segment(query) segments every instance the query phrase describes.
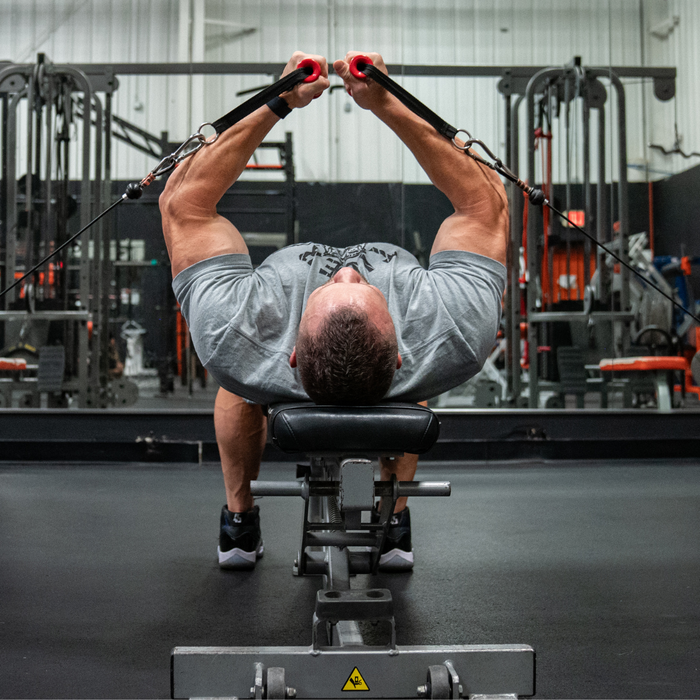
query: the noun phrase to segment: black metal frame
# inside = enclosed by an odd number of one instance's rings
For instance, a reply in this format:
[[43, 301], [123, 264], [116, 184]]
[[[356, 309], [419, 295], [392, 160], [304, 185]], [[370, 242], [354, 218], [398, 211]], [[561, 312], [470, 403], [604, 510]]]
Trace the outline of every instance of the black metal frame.
[[[598, 241], [604, 242], [607, 203], [605, 189], [605, 106], [608, 93], [600, 79], [608, 79], [617, 97], [618, 171], [618, 202], [620, 229], [613, 243], [622, 259], [627, 260], [629, 228], [626, 134], [625, 92], [621, 77], [648, 77], [653, 79], [655, 95], [660, 100], [670, 100], [675, 94], [675, 69], [620, 67], [583, 67], [578, 56], [570, 64], [557, 68], [544, 68], [538, 71], [522, 70], [503, 79], [498, 85], [506, 100], [506, 161], [512, 170], [519, 172], [519, 109], [524, 100], [527, 111], [526, 142], [527, 154], [526, 181], [535, 184], [535, 103], [537, 96], [563, 88], [568, 144], [569, 102], [574, 96], [570, 89], [574, 75], [582, 80], [584, 153], [583, 160], [586, 223], [595, 223], [595, 235]], [[617, 324], [623, 353], [630, 345], [630, 323], [633, 319], [630, 303], [630, 272], [625, 266], [621, 270], [621, 296], [619, 310], [586, 313], [544, 312], [539, 308], [540, 253], [535, 217], [529, 216], [527, 231], [527, 251], [526, 315], [520, 316], [518, 261], [523, 217], [523, 199], [515, 188], [510, 187], [511, 215], [510, 256], [511, 266], [504, 313], [507, 345], [506, 371], [509, 405], [520, 406], [522, 387], [519, 346], [520, 322], [527, 322], [529, 372], [527, 398], [530, 409], [539, 408], [541, 359], [537, 347], [548, 344], [548, 323], [556, 320]], [[590, 172], [590, 109], [598, 110], [598, 179], [597, 196], [593, 202]], [[599, 273], [596, 297], [605, 303], [609, 296], [610, 279], [605, 270], [605, 253], [598, 247], [596, 254]], [[586, 238], [584, 257], [584, 287], [590, 283], [589, 257], [590, 243]], [[567, 182], [567, 209], [570, 205], [570, 184]], [[519, 96], [511, 103], [512, 94]]]
[[[555, 410], [501, 409], [483, 410], [435, 409], [441, 424], [440, 438], [435, 446], [424, 456], [424, 460], [456, 460], [467, 463], [495, 460], [579, 460], [666, 459], [670, 466], [676, 458], [697, 458], [700, 453], [700, 411], [612, 410]], [[38, 409], [0, 409], [0, 460], [11, 461], [56, 463], [72, 461], [113, 462], [157, 461], [193, 463], [218, 460], [212, 410], [174, 410], [167, 412], [151, 410], [125, 411]], [[269, 443], [263, 459], [277, 461], [298, 460], [300, 455], [288, 456]]]
[[[31, 267], [32, 231], [32, 202], [43, 185], [41, 242], [46, 249], [63, 222], [59, 221], [57, 208], [52, 205], [51, 148], [46, 148], [46, 181], [35, 182], [40, 177], [42, 149], [41, 142], [45, 120], [47, 132], [51, 133], [54, 100], [60, 90], [82, 93], [84, 102], [91, 105], [95, 113], [95, 129], [88, 109], [82, 116], [82, 151], [80, 197], [80, 223], [83, 227], [101, 210], [110, 189], [110, 138], [103, 139], [103, 129], [110, 129], [109, 97], [114, 82], [102, 75], [102, 82], [89, 79], [84, 72], [74, 66], [54, 64], [40, 53], [35, 64], [0, 64], [0, 92], [12, 97], [3, 99], [3, 173], [4, 217], [3, 236], [5, 244], [3, 285], [14, 281], [16, 261], [17, 202], [24, 200], [27, 217], [27, 252], [24, 267]], [[80, 407], [101, 405], [101, 397], [106, 393], [108, 381], [107, 365], [109, 304], [105, 280], [109, 275], [109, 224], [100, 223], [82, 237], [79, 270], [79, 296], [81, 308], [85, 313], [77, 322], [77, 351], [68, 355], [68, 365], [77, 378], [75, 385]], [[35, 145], [27, 150], [26, 196], [18, 196], [15, 169], [17, 134], [17, 107], [22, 99], [28, 100], [27, 119], [28, 141]], [[53, 311], [53, 317], [64, 321], [75, 320], [74, 312], [69, 311], [75, 298], [69, 299], [67, 291], [61, 301], [64, 310]], [[15, 290], [4, 296], [0, 320], [9, 319], [14, 312], [9, 306], [15, 301]], [[96, 340], [91, 349], [88, 334], [88, 320], [93, 321]], [[107, 91], [107, 115], [96, 92], [100, 89]], [[66, 336], [74, 331], [66, 322]], [[91, 159], [94, 159], [94, 177], [91, 178]], [[94, 256], [90, 258], [90, 242], [94, 247]]]
[[[528, 105], [528, 129], [532, 128], [533, 96], [549, 74], [561, 76], [571, 71], [571, 66], [555, 69], [538, 66], [432, 66], [412, 64], [389, 64], [389, 72], [398, 76], [499, 77], [498, 89], [504, 95], [506, 110], [506, 163], [517, 172], [518, 108], [525, 96]], [[117, 75], [191, 75], [260, 74], [279, 76], [284, 68], [282, 63], [116, 63], [112, 64], [79, 64], [67, 66], [52, 66], [51, 71], [68, 73], [81, 83], [87, 97], [99, 90], [107, 93], [105, 128], [107, 134], [112, 134], [111, 94], [119, 85]], [[602, 66], [586, 68], [587, 78], [608, 77], [615, 88], [621, 107], [619, 111], [619, 123], [624, 125], [624, 92], [620, 78], [648, 78], [653, 80], [655, 95], [663, 101], [674, 97], [676, 69], [662, 67]], [[506, 312], [506, 337], [509, 342], [507, 369], [510, 399], [515, 405], [521, 392], [519, 356], [511, 350], [519, 336], [520, 312], [513, 300], [513, 292], [518, 288], [517, 266], [513, 263]], [[537, 255], [530, 255], [530, 281], [528, 287], [528, 311], [532, 321], [529, 332], [532, 373], [529, 404], [533, 408], [538, 406], [537, 367], [537, 340], [538, 324], [547, 322], [535, 311], [536, 283], [535, 267]], [[0, 63], [1, 89], [8, 90], [8, 82], [21, 74], [30, 79], [31, 65]], [[622, 168], [626, 157], [623, 125], [620, 142], [621, 168], [619, 195], [622, 217], [626, 209], [626, 173]], [[109, 187], [110, 141], [107, 137], [105, 146], [106, 178], [104, 189], [98, 186], [98, 197]], [[81, 406], [87, 405], [87, 369], [80, 369]], [[528, 178], [534, 174], [534, 138], [528, 139]], [[512, 195], [512, 221], [519, 220], [520, 198]], [[83, 357], [88, 352], [86, 332], [81, 332], [80, 353]], [[294, 242], [293, 212], [288, 224], [288, 242]], [[517, 227], [512, 226], [512, 254], [517, 252]], [[85, 182], [89, 168], [89, 161], [84, 173], [83, 192], [89, 192], [90, 181]], [[534, 244], [535, 234], [532, 221], [528, 231], [528, 240]], [[82, 285], [87, 290], [89, 274], [81, 272]], [[627, 233], [624, 220], [619, 240], [624, 243]], [[622, 300], [622, 314], [626, 312], [628, 292]], [[600, 120], [604, 119], [602, 105], [591, 105], [599, 108]], [[104, 301], [98, 310], [101, 317], [106, 309]], [[103, 332], [103, 346], [106, 352], [107, 333]], [[605, 205], [599, 189], [599, 208]], [[83, 116], [87, 127], [90, 122], [89, 114]], [[622, 318], [622, 324], [629, 336], [628, 326]], [[511, 104], [512, 95], [519, 95], [515, 103]], [[8, 106], [4, 98], [3, 113], [7, 112]], [[622, 273], [625, 281], [629, 274], [625, 268]], [[86, 268], [88, 261], [83, 260], [80, 268]], [[3, 177], [3, 189], [9, 185]], [[294, 196], [292, 175], [291, 195]], [[90, 214], [84, 206], [85, 213], [80, 217]], [[3, 144], [7, 135], [3, 131]], [[93, 389], [98, 391], [98, 381]]]

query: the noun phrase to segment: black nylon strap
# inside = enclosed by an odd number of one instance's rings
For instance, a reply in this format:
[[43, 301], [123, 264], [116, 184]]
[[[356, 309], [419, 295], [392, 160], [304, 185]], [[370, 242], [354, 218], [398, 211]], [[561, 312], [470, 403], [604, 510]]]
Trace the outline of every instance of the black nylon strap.
[[444, 137], [451, 140], [455, 137], [459, 130], [452, 126], [431, 110], [402, 87], [373, 65], [366, 63], [362, 69], [358, 63], [357, 69], [374, 80], [403, 103], [407, 107], [418, 116], [422, 118], [432, 126]]
[[278, 81], [264, 89], [213, 123], [216, 133], [220, 134], [250, 114], [266, 104], [272, 99], [289, 90], [306, 79], [312, 72], [310, 68], [305, 67], [296, 69]]

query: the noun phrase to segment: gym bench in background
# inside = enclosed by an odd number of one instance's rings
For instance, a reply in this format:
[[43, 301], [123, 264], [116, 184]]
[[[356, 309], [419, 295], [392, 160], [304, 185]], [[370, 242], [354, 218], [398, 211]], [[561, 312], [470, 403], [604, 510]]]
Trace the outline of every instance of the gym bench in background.
[[[529, 645], [434, 645], [400, 646], [396, 644], [392, 594], [387, 588], [351, 589], [350, 580], [353, 575], [375, 573], [396, 500], [403, 496], [450, 496], [450, 482], [416, 482], [376, 481], [380, 458], [427, 451], [438, 438], [439, 423], [432, 411], [419, 405], [397, 403], [362, 407], [326, 406], [304, 403], [273, 406], [269, 414], [269, 428], [274, 442], [286, 453], [307, 453], [311, 464], [298, 467], [297, 481], [252, 482], [254, 496], [301, 496], [305, 502], [301, 546], [294, 565], [294, 575], [322, 575], [324, 587], [317, 592], [310, 646], [278, 647], [175, 647], [171, 657], [171, 689], [173, 698], [338, 698], [357, 695], [370, 698], [407, 698], [514, 697], [534, 695], [535, 652]], [[376, 497], [382, 498], [378, 522], [370, 516]], [[368, 644], [362, 634], [373, 637], [374, 644]]]

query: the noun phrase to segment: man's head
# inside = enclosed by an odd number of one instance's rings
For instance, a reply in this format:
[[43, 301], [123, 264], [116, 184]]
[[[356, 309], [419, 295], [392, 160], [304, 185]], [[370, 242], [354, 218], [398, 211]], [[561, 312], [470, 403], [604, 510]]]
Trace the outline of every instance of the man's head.
[[354, 269], [345, 267], [339, 270], [330, 281], [310, 294], [301, 322], [296, 346], [290, 358], [291, 367], [298, 367], [302, 384], [312, 400], [318, 403], [363, 405], [378, 403], [388, 391], [395, 371], [401, 364], [395, 331], [385, 297], [377, 288], [372, 286]]

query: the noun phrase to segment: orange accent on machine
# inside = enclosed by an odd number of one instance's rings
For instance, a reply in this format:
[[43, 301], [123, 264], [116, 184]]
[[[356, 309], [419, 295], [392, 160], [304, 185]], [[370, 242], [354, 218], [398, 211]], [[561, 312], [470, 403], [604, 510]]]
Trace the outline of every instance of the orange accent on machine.
[[27, 364], [26, 359], [20, 358], [0, 358], [0, 371], [21, 371], [27, 369]]
[[659, 370], [676, 371], [686, 371], [689, 366], [688, 362], [684, 357], [672, 356], [642, 356], [640, 357], [610, 358], [601, 359], [599, 364], [601, 371], [655, 371]]
[[[585, 210], [571, 210], [569, 211], [565, 211], [564, 213], [575, 225], [583, 228], [585, 225]], [[562, 226], [566, 228], [571, 228], [574, 226], [565, 219], [562, 219], [561, 222]]]
[[[570, 255], [568, 267], [570, 273], [567, 277], [567, 258], [565, 248], [561, 247], [555, 250], [552, 256], [552, 282], [553, 290], [551, 302], [557, 303], [563, 300], [584, 300], [584, 276], [585, 265], [583, 244], [573, 244], [570, 249]], [[596, 255], [591, 251], [589, 268], [591, 277], [596, 269]]]
[[691, 371], [687, 370], [685, 373], [685, 384], [684, 388], [679, 385], [674, 385], [674, 391], [679, 392], [683, 390], [687, 393], [696, 394], [700, 399], [700, 387], [694, 385]]

